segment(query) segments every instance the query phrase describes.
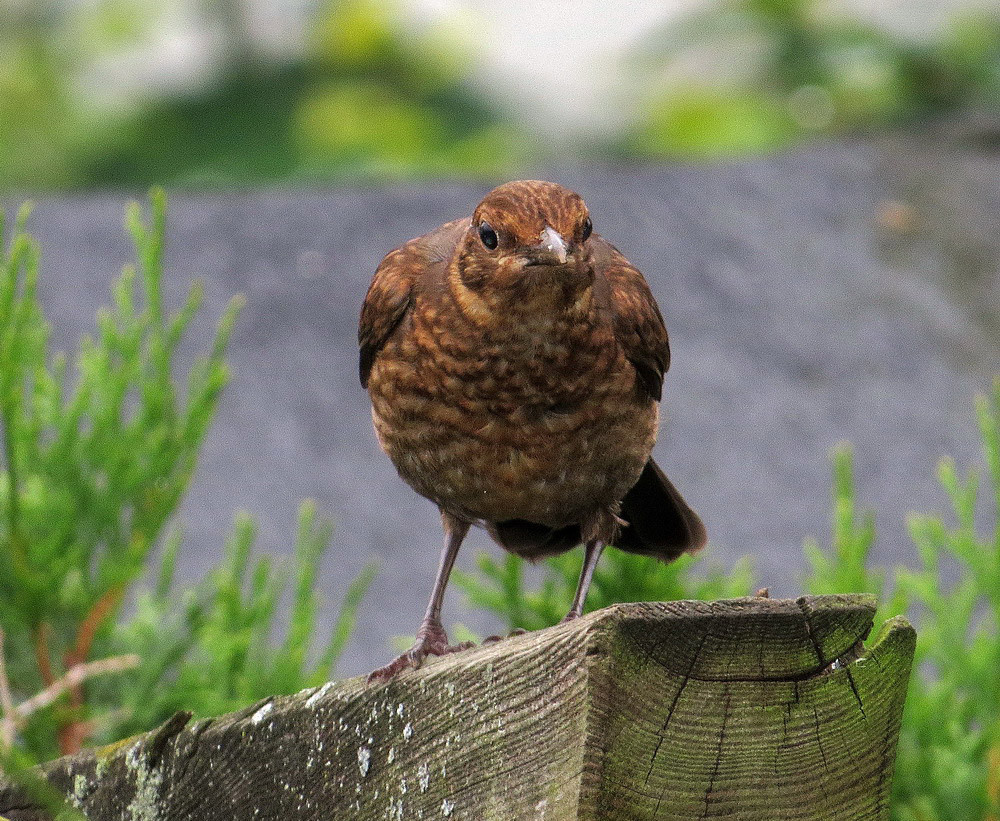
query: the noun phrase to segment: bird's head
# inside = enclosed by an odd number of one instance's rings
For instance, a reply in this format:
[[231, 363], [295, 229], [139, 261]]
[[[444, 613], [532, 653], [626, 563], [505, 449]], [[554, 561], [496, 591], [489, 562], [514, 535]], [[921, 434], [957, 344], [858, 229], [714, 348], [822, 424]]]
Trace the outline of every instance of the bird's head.
[[555, 183], [540, 181], [515, 181], [499, 186], [489, 193], [475, 209], [467, 232], [460, 245], [457, 263], [462, 282], [473, 291], [488, 288], [510, 292], [521, 292], [553, 284], [568, 294], [588, 285], [592, 280], [587, 242], [592, 232], [592, 225], [586, 204], [578, 194]]

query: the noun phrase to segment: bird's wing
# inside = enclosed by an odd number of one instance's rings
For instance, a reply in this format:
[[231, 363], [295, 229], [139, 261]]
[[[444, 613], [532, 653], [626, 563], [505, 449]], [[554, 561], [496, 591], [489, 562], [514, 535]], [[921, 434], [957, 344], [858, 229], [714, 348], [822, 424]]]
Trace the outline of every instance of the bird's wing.
[[596, 235], [591, 238], [597, 294], [602, 303], [608, 306], [612, 314], [616, 339], [623, 349], [626, 357], [636, 370], [639, 384], [650, 397], [658, 401], [661, 397], [663, 377], [670, 365], [669, 340], [662, 316], [654, 298], [642, 274], [611, 244]]
[[401, 323], [413, 301], [413, 295], [429, 272], [439, 270], [450, 258], [459, 237], [470, 220], [464, 219], [447, 223], [423, 236], [411, 240], [387, 255], [377, 268], [362, 307], [359, 324], [358, 339], [360, 350], [359, 373], [362, 386], [366, 387], [375, 358], [393, 332]]

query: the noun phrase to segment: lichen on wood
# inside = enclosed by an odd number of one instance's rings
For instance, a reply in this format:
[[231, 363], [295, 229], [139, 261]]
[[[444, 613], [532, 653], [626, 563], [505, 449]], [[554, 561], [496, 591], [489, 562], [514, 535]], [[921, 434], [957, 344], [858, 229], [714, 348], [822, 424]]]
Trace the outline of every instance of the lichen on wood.
[[[154, 732], [103, 750], [89, 751], [44, 766], [45, 776], [94, 821], [181, 819], [477, 819], [534, 819], [538, 821], [731, 818], [886, 819], [895, 747], [914, 643], [913, 629], [901, 618], [888, 622], [868, 648], [861, 644], [871, 627], [875, 604], [864, 596], [825, 596], [792, 600], [750, 599], [617, 605], [556, 627], [428, 662], [382, 686], [354, 679], [259, 703], [235, 714], [192, 722], [182, 713]], [[45, 816], [14, 788], [0, 786], [0, 814], [12, 821], [34, 821]]]

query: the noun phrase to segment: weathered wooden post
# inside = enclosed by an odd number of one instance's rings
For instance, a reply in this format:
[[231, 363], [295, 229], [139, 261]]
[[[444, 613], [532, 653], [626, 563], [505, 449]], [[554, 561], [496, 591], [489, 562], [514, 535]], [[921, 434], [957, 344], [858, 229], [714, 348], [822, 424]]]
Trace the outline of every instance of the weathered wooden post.
[[[93, 821], [174, 819], [424, 819], [632, 821], [636, 819], [886, 819], [898, 730], [914, 646], [914, 631], [902, 617], [889, 621], [867, 648], [861, 644], [872, 626], [874, 603], [864, 596], [826, 596], [787, 600], [756, 599], [616, 605], [561, 626], [437, 660], [386, 685], [370, 686], [356, 678], [292, 696], [269, 699], [239, 713], [188, 723], [182, 714], [148, 735], [45, 765], [46, 777]], [[19, 821], [45, 817], [16, 788], [0, 786], [0, 816]]]

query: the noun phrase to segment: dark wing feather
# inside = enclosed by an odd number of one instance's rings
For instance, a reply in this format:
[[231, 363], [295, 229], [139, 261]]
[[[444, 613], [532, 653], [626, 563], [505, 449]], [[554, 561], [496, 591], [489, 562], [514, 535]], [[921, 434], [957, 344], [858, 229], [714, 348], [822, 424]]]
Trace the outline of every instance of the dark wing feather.
[[626, 357], [636, 370], [639, 384], [652, 399], [661, 400], [663, 376], [669, 368], [670, 356], [668, 335], [658, 306], [643, 276], [614, 246], [596, 235], [590, 239], [595, 272], [595, 287], [598, 298], [612, 311], [616, 338], [623, 349]]
[[414, 279], [416, 273], [406, 245], [388, 254], [378, 267], [367, 293], [361, 312], [358, 335], [360, 350], [359, 373], [362, 386], [366, 387], [375, 357], [393, 331], [399, 324], [410, 306]]
[[614, 542], [615, 546], [627, 552], [654, 556], [663, 561], [671, 561], [686, 552], [694, 553], [706, 544], [707, 538], [705, 526], [653, 459], [649, 459], [637, 483], [626, 495], [622, 502], [620, 515], [627, 523]]
[[440, 269], [440, 264], [450, 258], [458, 238], [468, 225], [468, 218], [447, 223], [421, 237], [411, 240], [385, 257], [377, 268], [362, 307], [359, 324], [358, 339], [360, 349], [359, 374], [362, 386], [366, 387], [375, 358], [393, 332], [400, 324], [411, 306], [415, 290], [428, 271]]

